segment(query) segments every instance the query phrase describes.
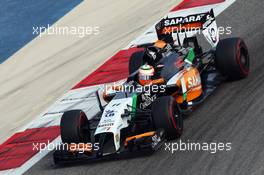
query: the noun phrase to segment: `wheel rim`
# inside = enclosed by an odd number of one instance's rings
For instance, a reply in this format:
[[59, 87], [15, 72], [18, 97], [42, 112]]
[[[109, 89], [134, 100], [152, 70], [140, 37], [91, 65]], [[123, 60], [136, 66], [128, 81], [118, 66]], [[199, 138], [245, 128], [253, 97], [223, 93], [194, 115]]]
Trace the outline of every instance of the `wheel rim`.
[[249, 67], [248, 60], [247, 56], [245, 54], [241, 54], [240, 59], [241, 65], [242, 65], [244, 69], [248, 71]]
[[237, 48], [237, 61], [239, 65], [242, 72], [246, 75], [248, 75], [249, 71], [249, 59], [248, 55], [247, 50], [244, 46], [245, 45], [241, 42], [239, 42]]
[[173, 107], [172, 112], [173, 110], [173, 119], [176, 124], [176, 128], [175, 129], [179, 131], [177, 132], [181, 132], [183, 127], [183, 122], [181, 117], [181, 113], [180, 115], [179, 112], [177, 105], [176, 106], [175, 102], [171, 103], [174, 105], [172, 105]]
[[87, 121], [87, 119], [84, 113], [82, 112], [80, 113], [79, 126], [79, 135], [80, 141], [86, 142], [89, 141], [89, 125]]
[[182, 122], [180, 114], [178, 114], [178, 110], [176, 113], [175, 111], [174, 118], [176, 122], [176, 125], [178, 130], [182, 130], [183, 126], [183, 122]]

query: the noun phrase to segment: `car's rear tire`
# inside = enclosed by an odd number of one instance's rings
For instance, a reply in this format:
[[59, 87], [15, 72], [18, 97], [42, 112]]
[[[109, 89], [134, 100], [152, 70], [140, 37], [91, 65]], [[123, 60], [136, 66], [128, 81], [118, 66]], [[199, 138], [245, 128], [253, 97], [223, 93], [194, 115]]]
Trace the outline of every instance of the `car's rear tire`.
[[216, 49], [216, 65], [219, 71], [230, 80], [238, 80], [247, 77], [249, 73], [250, 63], [249, 55], [247, 47], [244, 41], [240, 38], [226, 38], [228, 39], [220, 40], [219, 42]]
[[156, 129], [164, 129], [165, 131], [166, 139], [168, 140], [172, 140], [177, 138], [181, 136], [182, 135], [183, 127], [183, 118], [181, 113], [180, 112], [179, 107], [172, 96], [164, 96], [159, 98], [158, 98], [153, 102], [152, 107], [152, 113], [154, 124]]
[[63, 143], [69, 143], [67, 144], [74, 143], [86, 143], [90, 142], [90, 137], [89, 122], [84, 112], [80, 110], [71, 110], [73, 111], [68, 111], [64, 113], [61, 119], [60, 125], [61, 137]]
[[144, 64], [144, 58], [143, 60], [144, 55], [144, 51], [138, 51], [140, 52], [136, 52], [130, 57], [129, 64], [129, 74], [131, 74], [138, 70], [140, 67], [141, 66]]

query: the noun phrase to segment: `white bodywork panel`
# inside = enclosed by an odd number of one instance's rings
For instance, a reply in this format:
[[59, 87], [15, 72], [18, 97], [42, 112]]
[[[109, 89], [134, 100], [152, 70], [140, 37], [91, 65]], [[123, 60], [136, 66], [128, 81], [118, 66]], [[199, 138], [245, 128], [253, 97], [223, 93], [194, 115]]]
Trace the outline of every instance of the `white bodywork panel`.
[[113, 99], [105, 108], [100, 121], [98, 125], [96, 130], [95, 135], [103, 133], [113, 133], [115, 146], [115, 147], [117, 151], [120, 147], [120, 130], [124, 128], [128, 127], [128, 120], [130, 120], [131, 116], [122, 118], [121, 115], [124, 114], [125, 109], [128, 109], [128, 106], [132, 106], [132, 96], [131, 98], [117, 99]]

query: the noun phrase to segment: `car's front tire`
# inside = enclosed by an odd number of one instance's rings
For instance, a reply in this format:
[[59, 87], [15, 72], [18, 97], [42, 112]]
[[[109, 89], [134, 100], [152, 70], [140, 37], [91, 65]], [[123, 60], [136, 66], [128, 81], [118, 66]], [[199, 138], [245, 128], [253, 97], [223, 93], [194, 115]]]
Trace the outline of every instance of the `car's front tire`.
[[230, 80], [238, 80], [247, 77], [249, 73], [250, 63], [249, 55], [247, 47], [244, 41], [240, 38], [229, 38], [221, 40], [220, 40], [217, 46], [216, 51], [216, 57], [215, 62], [216, 60], [216, 66], [219, 71]]
[[164, 129], [165, 131], [166, 139], [168, 140], [172, 140], [177, 138], [181, 136], [183, 131], [183, 118], [178, 106], [173, 97], [169, 96], [164, 96], [159, 98], [158, 98], [153, 102], [152, 107], [152, 113], [154, 124], [156, 129]]
[[90, 142], [90, 137], [89, 122], [84, 112], [80, 110], [71, 110], [73, 111], [68, 111], [63, 114], [61, 120], [60, 124], [61, 138], [63, 143], [69, 143], [67, 144], [74, 143], [86, 143]]

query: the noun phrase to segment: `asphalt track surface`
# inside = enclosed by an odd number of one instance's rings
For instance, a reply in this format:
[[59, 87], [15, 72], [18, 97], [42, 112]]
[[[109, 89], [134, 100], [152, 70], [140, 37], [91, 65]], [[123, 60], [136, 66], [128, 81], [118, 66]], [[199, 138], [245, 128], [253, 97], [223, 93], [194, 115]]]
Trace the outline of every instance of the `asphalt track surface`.
[[251, 71], [250, 75], [247, 79], [236, 82], [231, 82], [221, 85], [215, 93], [211, 96], [185, 120], [185, 130], [181, 140], [201, 143], [206, 142], [232, 142], [232, 150], [227, 152], [219, 152], [212, 154], [208, 152], [198, 151], [188, 151], [171, 153], [163, 149], [148, 157], [125, 160], [110, 161], [93, 164], [85, 164], [68, 167], [56, 167], [53, 163], [51, 153], [25, 173], [28, 174], [89, 174], [93, 175], [114, 174], [205, 174], [221, 175], [226, 174], [235, 175], [233, 174], [246, 175], [252, 174], [257, 175], [264, 174], [264, 130], [263, 132], [264, 124], [263, 116], [264, 110], [264, 92], [264, 61], [263, 57], [264, 53], [264, 29], [263, 14], [264, 2], [259, 0], [239, 0], [217, 18], [218, 26], [232, 26], [232, 36], [240, 36], [246, 41], [251, 55]]

